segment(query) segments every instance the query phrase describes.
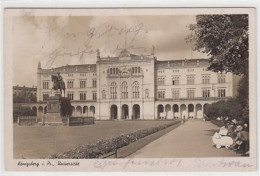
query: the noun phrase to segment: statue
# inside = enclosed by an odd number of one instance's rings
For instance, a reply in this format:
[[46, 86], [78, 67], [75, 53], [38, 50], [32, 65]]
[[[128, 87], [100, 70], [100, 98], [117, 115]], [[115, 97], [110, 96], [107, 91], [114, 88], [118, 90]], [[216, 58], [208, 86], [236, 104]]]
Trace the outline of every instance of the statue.
[[52, 92], [52, 89], [58, 91], [56, 90], [60, 90], [61, 96], [62, 94], [62, 89], [64, 92], [64, 98], [65, 96], [65, 88], [66, 90], [65, 86], [65, 82], [64, 82], [62, 77], [58, 71], [58, 75], [57, 76], [55, 75], [51, 75], [52, 83], [53, 81], [53, 86], [51, 90]]

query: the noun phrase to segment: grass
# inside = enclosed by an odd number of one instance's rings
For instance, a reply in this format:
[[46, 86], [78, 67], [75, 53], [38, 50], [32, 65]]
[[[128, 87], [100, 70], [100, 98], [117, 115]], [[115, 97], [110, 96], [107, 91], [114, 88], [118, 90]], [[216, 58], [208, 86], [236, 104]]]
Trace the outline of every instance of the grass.
[[171, 121], [166, 121], [160, 120], [162, 121], [97, 121], [94, 125], [80, 126], [66, 127], [68, 126], [49, 127], [39, 126], [19, 126], [16, 124], [14, 124], [14, 158], [26, 158], [31, 159], [44, 158], [50, 155], [58, 153], [65, 152], [74, 148], [79, 145], [84, 145], [92, 143], [97, 141], [97, 140], [109, 138], [115, 136], [128, 132], [135, 131], [139, 129], [144, 129], [173, 122]]

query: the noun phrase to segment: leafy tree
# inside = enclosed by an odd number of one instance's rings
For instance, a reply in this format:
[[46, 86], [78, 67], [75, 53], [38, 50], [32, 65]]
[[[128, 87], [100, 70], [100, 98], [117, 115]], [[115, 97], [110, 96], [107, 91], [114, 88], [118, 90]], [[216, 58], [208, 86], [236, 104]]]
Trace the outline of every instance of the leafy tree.
[[66, 116], [71, 116], [72, 114], [72, 108], [71, 104], [70, 99], [65, 97], [61, 97], [60, 99], [61, 105], [61, 115], [65, 117]]
[[[220, 108], [217, 114], [233, 114], [233, 116], [240, 116], [247, 117], [249, 116], [248, 91], [249, 91], [248, 72], [249, 45], [248, 41], [249, 37], [248, 26], [248, 15], [224, 15], [196, 15], [196, 24], [191, 24], [189, 27], [192, 32], [192, 34], [187, 38], [187, 42], [190, 42], [194, 44], [194, 49], [207, 54], [209, 57], [210, 66], [207, 68], [215, 72], [231, 72], [237, 75], [241, 75], [242, 77], [239, 83], [238, 94], [235, 101], [236, 103], [229, 103], [230, 108], [230, 112], [224, 107]], [[216, 113], [209, 110], [208, 114]], [[219, 107], [221, 105], [213, 105]]]
[[35, 111], [34, 111], [29, 107], [25, 107], [17, 106], [19, 107], [14, 107], [13, 112], [13, 121], [16, 122], [19, 115], [20, 116], [35, 116], [37, 115]]
[[202, 52], [208, 54], [210, 62], [210, 65], [208, 69], [217, 72], [221, 72], [225, 71], [227, 72], [231, 72], [238, 75], [248, 75], [248, 59], [249, 55], [248, 46], [248, 15], [197, 15], [196, 18], [197, 23], [189, 26], [190, 30], [194, 33], [186, 39], [189, 42], [194, 42], [195, 47], [194, 49]]

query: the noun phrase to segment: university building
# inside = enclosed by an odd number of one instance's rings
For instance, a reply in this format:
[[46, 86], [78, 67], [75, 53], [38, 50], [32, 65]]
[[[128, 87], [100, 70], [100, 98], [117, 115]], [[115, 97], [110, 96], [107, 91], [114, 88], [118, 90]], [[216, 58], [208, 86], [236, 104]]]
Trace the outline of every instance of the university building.
[[208, 104], [235, 96], [237, 86], [238, 78], [231, 73], [217, 73], [206, 70], [209, 65], [208, 59], [200, 59], [178, 60], [160, 61], [153, 55], [138, 55], [132, 54], [124, 49], [117, 57], [102, 57], [97, 52], [97, 64], [70, 65], [49, 69], [42, 69], [40, 63], [38, 64], [37, 79], [37, 102], [34, 106], [40, 116], [47, 112], [47, 100], [51, 93], [52, 84], [51, 75], [57, 75], [58, 71], [62, 76], [66, 86], [66, 92], [65, 96], [70, 98], [73, 108], [73, 112], [72, 116], [94, 116], [96, 120], [104, 120], [123, 119], [127, 120], [136, 119], [143, 119], [147, 120], [164, 118], [168, 119], [193, 117], [194, 118], [203, 118], [204, 107]]

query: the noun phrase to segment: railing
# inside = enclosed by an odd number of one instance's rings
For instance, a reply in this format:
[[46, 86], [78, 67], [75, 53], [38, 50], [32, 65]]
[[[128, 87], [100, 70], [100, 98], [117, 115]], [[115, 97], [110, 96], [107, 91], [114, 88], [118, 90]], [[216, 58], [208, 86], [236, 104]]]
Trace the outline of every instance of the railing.
[[94, 124], [94, 117], [69, 117], [68, 120], [67, 124], [70, 126], [85, 125], [89, 125]]
[[18, 116], [18, 122], [17, 120], [18, 125], [28, 126], [32, 126], [36, 124], [37, 122], [37, 116]]

